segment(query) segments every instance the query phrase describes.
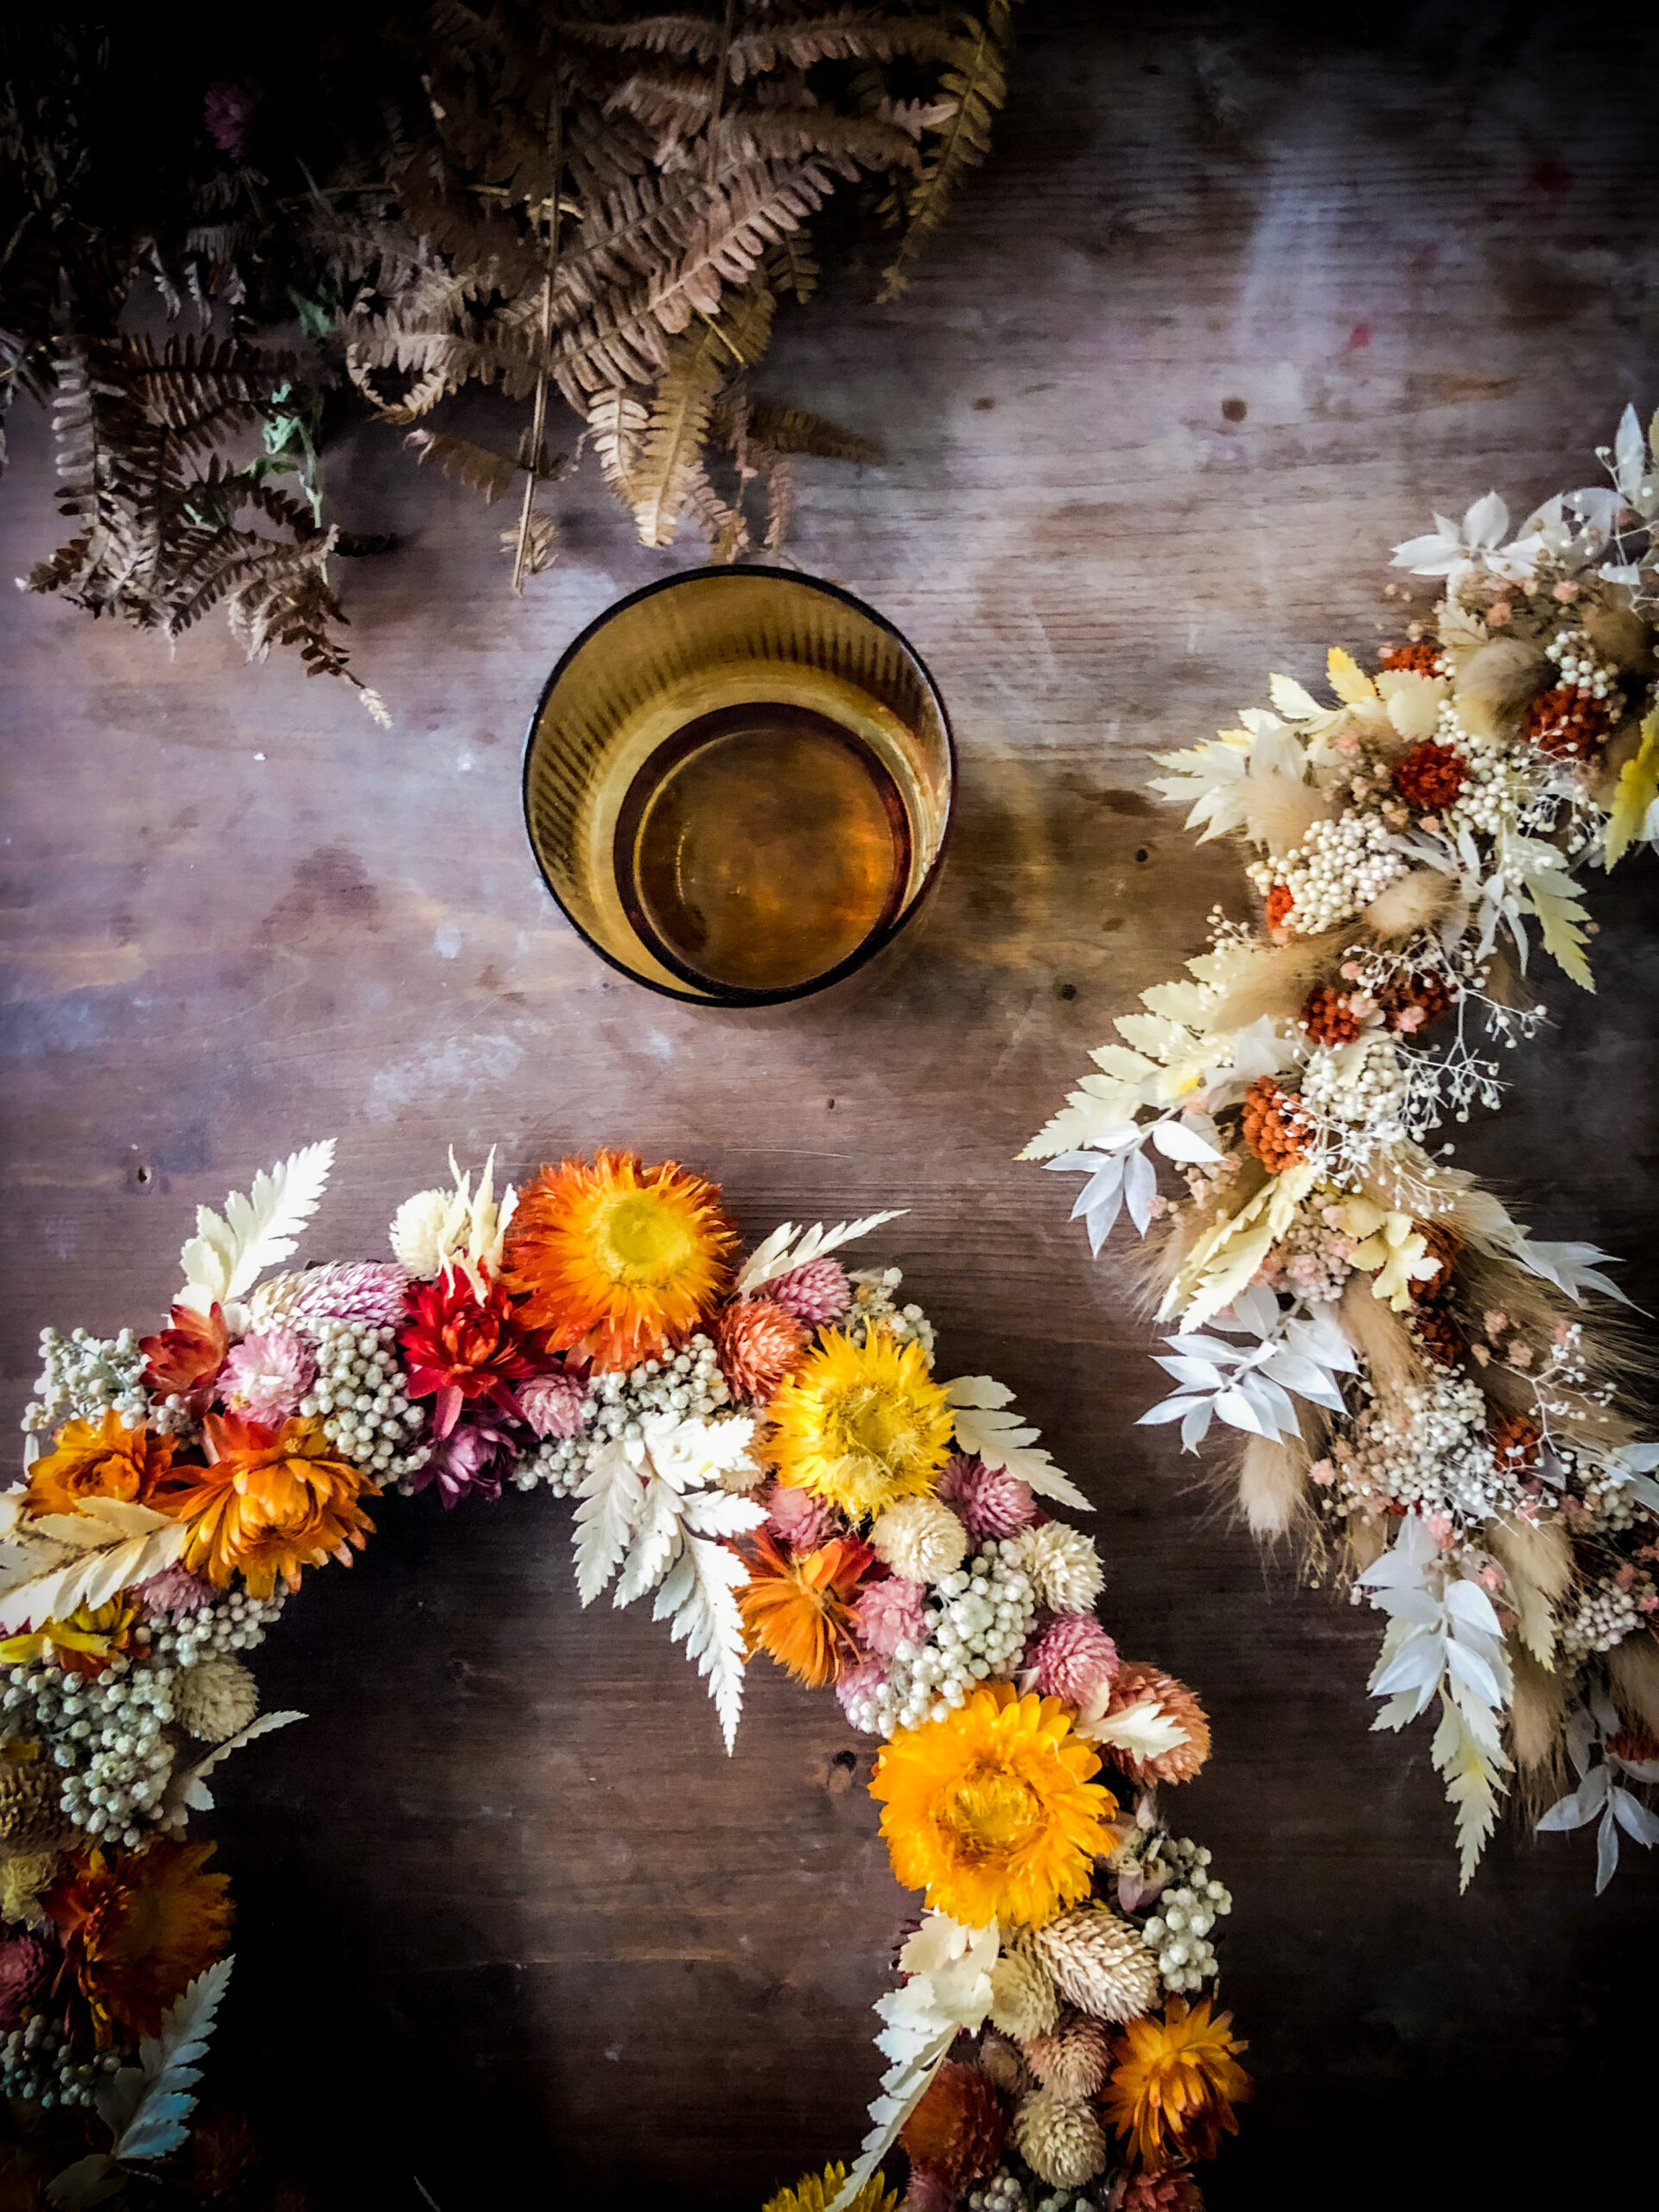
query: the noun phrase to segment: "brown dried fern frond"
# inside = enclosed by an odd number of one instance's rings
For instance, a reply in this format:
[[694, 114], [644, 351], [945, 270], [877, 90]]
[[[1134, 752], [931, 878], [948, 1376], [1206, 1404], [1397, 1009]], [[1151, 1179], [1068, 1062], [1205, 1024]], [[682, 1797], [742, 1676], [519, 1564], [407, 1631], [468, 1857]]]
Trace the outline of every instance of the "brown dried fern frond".
[[885, 270], [878, 300], [887, 302], [899, 296], [909, 282], [910, 264], [941, 224], [964, 176], [988, 156], [995, 114], [1007, 99], [1007, 67], [1013, 39], [1011, 0], [986, 0], [982, 18], [967, 17], [941, 79], [942, 92], [955, 103], [954, 111], [932, 136], [934, 143], [925, 149], [921, 174], [913, 185], [896, 189], [887, 205], [902, 233], [898, 248]]

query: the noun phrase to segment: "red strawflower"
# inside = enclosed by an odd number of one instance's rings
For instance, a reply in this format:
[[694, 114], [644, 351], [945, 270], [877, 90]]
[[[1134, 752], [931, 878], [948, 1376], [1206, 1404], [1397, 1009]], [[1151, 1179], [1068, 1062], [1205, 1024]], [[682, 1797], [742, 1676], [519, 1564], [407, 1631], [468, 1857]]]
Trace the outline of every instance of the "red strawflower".
[[189, 1395], [207, 1390], [224, 1363], [229, 1349], [229, 1332], [220, 1306], [214, 1301], [207, 1315], [181, 1304], [173, 1306], [168, 1328], [140, 1340], [139, 1348], [147, 1359], [143, 1380], [152, 1389], [167, 1395]]
[[515, 1420], [520, 1410], [509, 1385], [531, 1376], [542, 1363], [530, 1355], [505, 1286], [492, 1282], [485, 1300], [478, 1299], [463, 1276], [412, 1285], [406, 1301], [409, 1318], [398, 1337], [410, 1396], [434, 1396], [433, 1433], [442, 1440], [454, 1429], [463, 1403], [483, 1398]]

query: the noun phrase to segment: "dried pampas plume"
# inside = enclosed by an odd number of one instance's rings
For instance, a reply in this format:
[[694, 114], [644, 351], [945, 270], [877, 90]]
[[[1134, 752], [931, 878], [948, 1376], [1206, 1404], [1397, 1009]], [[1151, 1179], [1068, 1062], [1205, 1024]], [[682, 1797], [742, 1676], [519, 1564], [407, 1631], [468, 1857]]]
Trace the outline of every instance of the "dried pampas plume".
[[1615, 1700], [1625, 1713], [1659, 1734], [1659, 1644], [1650, 1631], [1632, 1635], [1614, 1647], [1607, 1657]]
[[1408, 1384], [1422, 1380], [1424, 1363], [1399, 1319], [1386, 1303], [1374, 1296], [1372, 1277], [1356, 1272], [1344, 1285], [1338, 1308], [1339, 1325], [1383, 1396], [1397, 1395]]
[[1433, 868], [1415, 869], [1396, 879], [1363, 910], [1361, 918], [1367, 930], [1381, 941], [1397, 944], [1433, 927], [1445, 916], [1457, 898], [1456, 879]]
[[1510, 1746], [1517, 1766], [1532, 1784], [1541, 1787], [1554, 1777], [1560, 1763], [1561, 1732], [1566, 1713], [1566, 1693], [1563, 1680], [1524, 1650], [1511, 1650], [1510, 1656], [1514, 1678], [1514, 1696], [1510, 1712]]
[[1330, 975], [1353, 937], [1351, 928], [1293, 940], [1279, 946], [1254, 944], [1229, 963], [1221, 997], [1207, 1015], [1207, 1030], [1214, 1034], [1245, 1028], [1263, 1017], [1274, 1020], [1290, 1019], [1300, 1010], [1313, 985]]
[[1304, 1484], [1310, 1462], [1305, 1445], [1258, 1436], [1249, 1439], [1243, 1452], [1238, 1478], [1238, 1500], [1251, 1533], [1260, 1539], [1286, 1535], [1304, 1507]]
[[1503, 722], [1555, 678], [1554, 666], [1533, 643], [1516, 639], [1500, 639], [1481, 645], [1468, 657], [1459, 671], [1455, 700], [1460, 720], [1478, 736], [1496, 737]]

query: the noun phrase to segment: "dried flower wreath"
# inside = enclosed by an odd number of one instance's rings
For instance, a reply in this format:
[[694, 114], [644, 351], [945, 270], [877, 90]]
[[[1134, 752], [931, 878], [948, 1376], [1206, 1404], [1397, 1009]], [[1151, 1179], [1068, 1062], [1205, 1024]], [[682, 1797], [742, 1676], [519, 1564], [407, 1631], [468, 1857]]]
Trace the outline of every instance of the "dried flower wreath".
[[[1217, 1421], [1245, 1434], [1237, 1497], [1258, 1536], [1300, 1535], [1317, 1569], [1390, 1618], [1370, 1689], [1386, 1701], [1374, 1725], [1397, 1730], [1438, 1705], [1431, 1755], [1454, 1807], [1466, 1886], [1516, 1769], [1542, 1830], [1599, 1824], [1599, 1889], [1616, 1868], [1620, 1830], [1644, 1847], [1659, 1840], [1659, 1814], [1628, 1785], [1659, 1783], [1659, 1452], [1639, 1390], [1648, 1369], [1591, 1297], [1622, 1298], [1593, 1244], [1541, 1243], [1431, 1141], [1446, 1118], [1500, 1102], [1498, 1065], [1483, 1039], [1513, 1048], [1545, 1019], [1526, 978], [1531, 928], [1567, 976], [1590, 989], [1583, 871], [1659, 838], [1659, 712], [1655, 709], [1655, 634], [1659, 618], [1659, 473], [1632, 409], [1602, 457], [1612, 484], [1554, 497], [1508, 543], [1509, 512], [1495, 493], [1395, 550], [1395, 567], [1445, 582], [1370, 677], [1344, 652], [1330, 654], [1331, 708], [1287, 676], [1217, 740], [1166, 756], [1155, 787], [1209, 837], [1241, 834], [1263, 918], [1253, 930], [1215, 917], [1211, 948], [1115, 1024], [1121, 1036], [1023, 1155], [1089, 1178], [1075, 1205], [1096, 1254], [1122, 1210], [1152, 1242], [1159, 1315], [1179, 1324], [1160, 1363], [1178, 1388], [1142, 1420], [1180, 1424], [1183, 1448], [1195, 1451]], [[1154, 1153], [1178, 1165], [1185, 1196], [1160, 1197]]]
[[[331, 520], [318, 458], [326, 432], [355, 407], [402, 429], [416, 459], [518, 511], [504, 538], [516, 588], [554, 558], [556, 530], [542, 489], [572, 464], [549, 448], [550, 402], [563, 397], [646, 545], [667, 546], [689, 515], [721, 561], [785, 536], [797, 455], [877, 459], [869, 442], [807, 412], [748, 396], [780, 300], [810, 300], [832, 200], [856, 203], [835, 235], [891, 300], [967, 172], [985, 157], [1012, 41], [1011, 0], [886, 0], [828, 10], [808, 0], [702, 0], [671, 12], [610, 0], [502, 0], [481, 8], [444, 1], [357, 22], [346, 10], [262, 48], [250, 71], [180, 83], [178, 52], [140, 15], [88, 30], [47, 16], [7, 28], [0, 114], [0, 410], [19, 388], [52, 402], [66, 543], [20, 582], [175, 638], [219, 603], [251, 658], [279, 642], [357, 686], [378, 719], [385, 709], [349, 668], [330, 561], [386, 547]], [[429, 419], [467, 385], [491, 387], [530, 408], [516, 450], [501, 451]], [[197, 328], [157, 344], [133, 319], [146, 297]]]
[[242, 1655], [261, 1643], [308, 1568], [351, 1558], [372, 1532], [365, 1500], [434, 1489], [446, 1507], [539, 1486], [572, 1499], [579, 1596], [651, 1603], [707, 1681], [728, 1749], [739, 1720], [745, 1658], [763, 1650], [807, 1688], [833, 1688], [850, 1724], [885, 1739], [871, 1781], [896, 1875], [925, 1894], [925, 1914], [901, 1950], [902, 1986], [878, 2002], [886, 2071], [860, 2159], [781, 2191], [768, 2212], [893, 2212], [878, 2164], [901, 2145], [913, 2212], [1198, 2208], [1190, 2165], [1215, 2152], [1248, 2088], [1229, 2013], [1214, 2010], [1215, 1925], [1232, 1903], [1202, 1847], [1169, 1829], [1156, 1790], [1198, 1772], [1211, 1732], [1192, 1691], [1150, 1664], [1123, 1662], [1093, 1610], [1104, 1580], [1094, 1543], [1046, 1509], [1090, 1509], [990, 1377], [935, 1380], [932, 1329], [890, 1266], [848, 1275], [836, 1253], [898, 1217], [775, 1230], [745, 1257], [716, 1186], [682, 1166], [611, 1152], [563, 1161], [497, 1200], [492, 1168], [409, 1198], [391, 1224], [391, 1261], [284, 1269], [325, 1186], [333, 1144], [299, 1151], [216, 1213], [200, 1209], [169, 1324], [149, 1338], [44, 1334], [26, 1477], [0, 1503], [0, 2093], [57, 2106], [79, 2157], [51, 2183], [56, 2202], [101, 2203], [134, 2176], [160, 2185], [186, 2145], [204, 2045], [228, 1976], [229, 1883], [183, 1831], [226, 1756], [302, 1714], [264, 1712]]

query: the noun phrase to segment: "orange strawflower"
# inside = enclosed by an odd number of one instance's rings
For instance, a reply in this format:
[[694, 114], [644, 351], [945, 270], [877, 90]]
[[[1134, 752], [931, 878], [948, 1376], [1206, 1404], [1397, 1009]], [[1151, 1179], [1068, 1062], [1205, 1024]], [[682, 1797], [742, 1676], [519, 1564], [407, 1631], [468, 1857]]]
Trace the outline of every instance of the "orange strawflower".
[[875, 1555], [870, 1547], [855, 1538], [836, 1538], [798, 1558], [792, 1557], [763, 1530], [747, 1554], [752, 1580], [736, 1593], [751, 1650], [764, 1649], [796, 1680], [810, 1688], [823, 1688], [835, 1681], [845, 1665], [857, 1664], [860, 1656], [853, 1634], [849, 1601]]
[[102, 1497], [143, 1503], [152, 1503], [154, 1491], [170, 1467], [175, 1446], [173, 1439], [156, 1436], [143, 1427], [127, 1429], [118, 1413], [110, 1410], [98, 1424], [78, 1419], [67, 1422], [54, 1449], [36, 1460], [29, 1471], [26, 1507], [30, 1515], [76, 1513], [83, 1498]]
[[188, 1395], [204, 1390], [221, 1369], [229, 1349], [229, 1332], [221, 1308], [215, 1301], [207, 1315], [180, 1303], [172, 1307], [169, 1326], [157, 1334], [140, 1340], [139, 1347], [148, 1360], [143, 1378], [148, 1386], [162, 1393]]
[[232, 1916], [228, 1877], [202, 1872], [215, 1847], [157, 1840], [141, 1851], [91, 1849], [76, 1854], [41, 1901], [62, 1936], [66, 1961], [92, 2014], [98, 2048], [159, 2033], [163, 2015], [193, 1980], [224, 1952]]
[[1250, 2097], [1254, 2085], [1236, 2058], [1249, 2045], [1230, 2035], [1231, 2012], [1212, 2016], [1207, 1997], [1190, 2011], [1184, 1998], [1169, 1998], [1162, 2019], [1150, 2014], [1128, 2022], [1113, 2045], [1113, 2069], [1103, 2094], [1104, 2110], [1118, 2134], [1131, 2137], [1135, 2155], [1146, 2167], [1154, 2171], [1181, 2158], [1215, 2156], [1223, 2133], [1238, 2133], [1233, 2106]]
[[352, 1548], [360, 1549], [373, 1524], [360, 1508], [360, 1497], [378, 1495], [378, 1486], [359, 1468], [338, 1456], [318, 1421], [295, 1418], [270, 1428], [229, 1414], [207, 1416], [204, 1427], [210, 1465], [176, 1467], [157, 1501], [162, 1509], [191, 1524], [181, 1563], [223, 1589], [239, 1571], [256, 1597], [269, 1597], [279, 1575], [291, 1591], [298, 1589], [302, 1568], [334, 1559], [349, 1565]]
[[1039, 1926], [1090, 1892], [1094, 1857], [1113, 1849], [1116, 1839], [1108, 1824], [1117, 1806], [1110, 1792], [1090, 1779], [1101, 1767], [1096, 1751], [1072, 1731], [1070, 1713], [1056, 1699], [1019, 1694], [1008, 1681], [983, 1685], [944, 1718], [896, 1732], [877, 1758], [870, 1794], [884, 1802], [881, 1823], [896, 1877], [907, 1886], [925, 1889], [928, 1905], [973, 1928], [993, 1920]]
[[638, 1155], [601, 1149], [591, 1164], [576, 1157], [544, 1168], [520, 1196], [506, 1243], [500, 1277], [522, 1300], [520, 1323], [543, 1333], [550, 1352], [582, 1348], [600, 1368], [626, 1369], [662, 1354], [693, 1333], [725, 1289], [738, 1240], [735, 1227], [721, 1208], [719, 1187], [670, 1160], [645, 1168]]

